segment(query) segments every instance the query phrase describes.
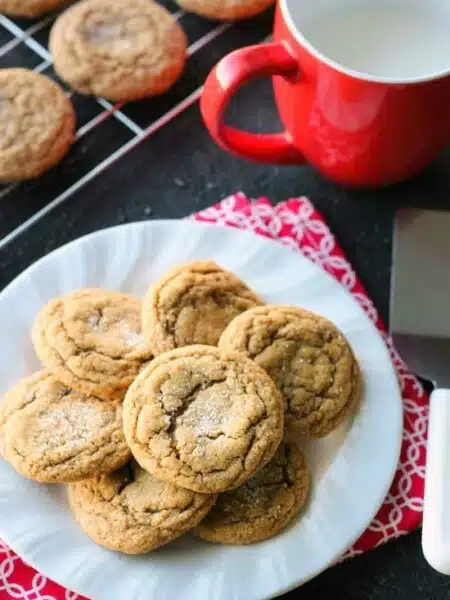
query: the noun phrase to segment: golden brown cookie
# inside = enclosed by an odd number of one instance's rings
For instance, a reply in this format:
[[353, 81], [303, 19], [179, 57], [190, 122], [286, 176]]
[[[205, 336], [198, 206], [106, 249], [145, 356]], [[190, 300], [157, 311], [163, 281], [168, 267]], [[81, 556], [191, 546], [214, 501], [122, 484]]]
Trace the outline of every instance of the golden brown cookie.
[[262, 304], [262, 300], [233, 274], [222, 269], [212, 261], [194, 261], [173, 268], [161, 279], [151, 286], [143, 302], [142, 315], [143, 329], [155, 355], [180, 347], [197, 344], [217, 345], [220, 335], [233, 318], [250, 308]]
[[132, 384], [125, 398], [123, 410], [125, 436], [137, 461], [154, 476], [182, 487], [203, 493], [214, 493], [239, 486], [272, 458], [282, 438], [284, 405], [280, 394], [268, 375], [254, 363], [243, 356], [233, 353], [220, 352], [216, 347], [192, 346], [166, 353], [154, 359]]
[[224, 544], [249, 544], [261, 541], [280, 533], [299, 513], [307, 499], [309, 488], [309, 474], [305, 455], [293, 444], [287, 444], [283, 442], [270, 462], [242, 486], [234, 490], [220, 494], [214, 506], [203, 521], [198, 525], [194, 533], [203, 540]]
[[117, 472], [101, 476], [69, 486], [69, 503], [77, 521], [88, 536], [95, 542], [109, 549], [129, 554], [140, 554], [149, 552], [171, 541], [196, 526], [211, 508], [217, 496], [200, 494], [160, 481], [142, 469], [133, 461]]
[[98, 396], [105, 399], [123, 397], [124, 393], [140, 370], [143, 364], [151, 358], [151, 353], [141, 331], [140, 317], [141, 303], [134, 298], [120, 293], [96, 289], [85, 289], [54, 299], [43, 308], [36, 319], [32, 332], [32, 338], [36, 352], [43, 365], [65, 384], [86, 393]]
[[0, 0], [0, 13], [16, 17], [34, 18], [51, 11], [63, 4], [64, 0]]
[[50, 483], [64, 483], [78, 481], [102, 473], [108, 473], [122, 467], [132, 456], [123, 436], [121, 403], [104, 401], [92, 396], [86, 396], [67, 387], [45, 370], [21, 381], [6, 394], [0, 406], [0, 451], [3, 457], [22, 475], [41, 482]]
[[267, 9], [275, 3], [275, 0], [175, 0], [185, 10], [213, 20], [238, 20], [253, 17]]
[[57, 164], [68, 151], [74, 138], [75, 122], [75, 114], [71, 103], [59, 86], [48, 78], [40, 74], [24, 69], [2, 69], [0, 73], [0, 182], [25, 180], [36, 177]]
[[49, 45], [55, 68], [60, 77], [80, 93], [102, 96], [114, 101], [128, 101], [165, 93], [177, 80], [183, 71], [187, 49], [187, 38], [179, 24], [165, 8], [152, 0], [82, 0], [63, 13], [57, 20], [51, 32]]
[[269, 373], [288, 402], [285, 421], [287, 439], [294, 441], [300, 436], [323, 437], [333, 430], [355, 411], [360, 397], [361, 383], [359, 367], [351, 349], [343, 334], [327, 319], [307, 311], [291, 306], [265, 306], [250, 310], [236, 318], [225, 330], [220, 340], [220, 348], [226, 351], [238, 351], [244, 353]]

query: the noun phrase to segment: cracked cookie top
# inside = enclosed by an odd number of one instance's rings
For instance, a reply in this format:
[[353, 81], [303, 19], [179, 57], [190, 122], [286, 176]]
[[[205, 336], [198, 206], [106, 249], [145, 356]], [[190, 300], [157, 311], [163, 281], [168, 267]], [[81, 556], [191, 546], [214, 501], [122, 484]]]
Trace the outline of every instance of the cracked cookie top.
[[69, 486], [69, 503], [76, 519], [87, 535], [95, 542], [107, 548], [129, 554], [139, 554], [148, 552], [170, 541], [196, 526], [207, 513], [215, 502], [216, 496], [199, 494], [156, 479], [133, 462], [112, 474], [101, 476]]
[[50, 483], [65, 483], [85, 479], [101, 473], [111, 472], [126, 463], [132, 456], [123, 436], [121, 402], [106, 402], [92, 396], [86, 396], [67, 387], [46, 371], [42, 371], [19, 382], [5, 396], [0, 406], [0, 453], [22, 475], [41, 482]]
[[289, 524], [305, 504], [309, 489], [309, 474], [305, 455], [294, 445], [283, 442], [270, 462], [242, 486], [236, 489], [219, 495], [216, 504], [196, 529], [194, 534], [207, 541], [226, 544], [248, 544], [258, 542], [277, 534]]
[[152, 0], [82, 0], [65, 11], [56, 21], [51, 32], [49, 45], [55, 68], [60, 77], [80, 93], [102, 96], [114, 101], [136, 100], [145, 97], [163, 93], [173, 85], [183, 71], [187, 49], [187, 38], [180, 25], [167, 9]]
[[155, 355], [177, 348], [195, 344], [217, 345], [221, 334], [226, 327], [236, 316], [250, 308], [262, 304], [262, 300], [232, 273], [224, 270], [212, 261], [194, 261], [177, 266], [168, 271], [165, 276], [151, 286], [143, 303], [142, 315], [143, 329]]
[[236, 318], [227, 328], [221, 337], [219, 345], [223, 350], [242, 352], [263, 368], [273, 379], [283, 394], [287, 403], [285, 419], [286, 437], [294, 442], [299, 436], [322, 437], [331, 432], [356, 409], [360, 397], [361, 381], [359, 368], [350, 346], [342, 333], [328, 320], [311, 312], [291, 306], [265, 306], [250, 310]]
[[143, 364], [151, 358], [151, 353], [141, 331], [140, 316], [141, 304], [134, 298], [120, 293], [96, 289], [85, 289], [55, 299], [48, 303], [39, 314], [33, 327], [32, 338], [37, 355], [45, 367], [52, 372], [64, 383], [87, 394], [91, 394], [105, 399], [123, 397], [124, 393], [140, 370]]
[[124, 426], [126, 439], [137, 461], [156, 477], [188, 489], [204, 493], [213, 493], [237, 487], [243, 483], [273, 456], [281, 440], [283, 429], [284, 402], [270, 377], [252, 361], [235, 353], [221, 352], [217, 348], [206, 346], [192, 346], [169, 352], [158, 357], [140, 374], [129, 389], [124, 402]]
[[75, 114], [71, 103], [60, 86], [45, 76], [25, 69], [0, 69], [0, 181], [18, 181], [36, 177], [56, 164], [67, 152], [73, 140], [75, 125]]

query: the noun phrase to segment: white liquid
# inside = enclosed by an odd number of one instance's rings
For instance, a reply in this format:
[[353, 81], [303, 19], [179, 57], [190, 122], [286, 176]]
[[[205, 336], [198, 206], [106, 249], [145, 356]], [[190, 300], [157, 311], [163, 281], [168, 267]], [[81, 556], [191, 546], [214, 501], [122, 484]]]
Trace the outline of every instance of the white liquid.
[[319, 18], [301, 28], [304, 37], [321, 53], [345, 67], [374, 77], [400, 79], [416, 78], [450, 70], [450, 23], [441, 22], [430, 14], [419, 12], [411, 7], [378, 6], [346, 7], [338, 11], [334, 10], [325, 17]]

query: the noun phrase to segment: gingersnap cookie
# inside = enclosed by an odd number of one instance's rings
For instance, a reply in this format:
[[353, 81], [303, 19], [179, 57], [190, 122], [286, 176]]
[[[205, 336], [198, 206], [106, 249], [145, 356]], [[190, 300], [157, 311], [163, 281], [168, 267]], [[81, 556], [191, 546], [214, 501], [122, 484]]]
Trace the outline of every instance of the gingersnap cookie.
[[184, 67], [187, 50], [187, 38], [179, 24], [167, 9], [152, 0], [82, 0], [63, 13], [56, 21], [51, 32], [49, 46], [54, 62], [54, 68], [60, 77], [80, 93], [103, 96], [113, 101], [129, 101], [164, 93], [179, 79]]
[[215, 20], [237, 20], [250, 18], [264, 11], [274, 4], [276, 0], [176, 0], [179, 5], [187, 11], [198, 14], [203, 17]]
[[288, 444], [283, 442], [270, 462], [239, 488], [220, 494], [214, 506], [202, 522], [195, 529], [194, 534], [204, 540], [224, 544], [250, 544], [264, 540], [281, 532], [299, 513], [306, 501], [309, 489], [309, 474], [305, 455], [293, 444]]
[[125, 436], [134, 456], [141, 466], [160, 479], [202, 493], [214, 493], [237, 487], [243, 483], [272, 458], [282, 438], [283, 430], [284, 405], [281, 395], [268, 375], [252, 361], [235, 353], [220, 352], [216, 347], [192, 346], [166, 353], [154, 359], [132, 384], [124, 400], [123, 412]]
[[32, 338], [36, 352], [43, 365], [65, 384], [87, 394], [95, 395], [105, 399], [114, 398], [122, 398], [126, 390], [139, 372], [143, 364], [151, 358], [151, 353], [141, 331], [140, 315], [141, 303], [134, 298], [121, 293], [96, 289], [85, 289], [52, 300], [39, 313], [32, 330]]
[[155, 355], [180, 347], [197, 344], [217, 345], [220, 335], [226, 327], [236, 316], [250, 308], [262, 304], [262, 300], [233, 274], [222, 269], [212, 261], [195, 261], [171, 268], [165, 276], [151, 286], [143, 302], [142, 313], [143, 329]]
[[69, 486], [69, 503], [76, 520], [87, 535], [95, 542], [109, 549], [129, 554], [140, 554], [149, 552], [171, 541], [196, 526], [213, 506], [217, 496], [201, 494], [177, 487], [157, 479], [145, 471], [133, 461], [114, 473], [100, 476]]
[[299, 436], [323, 437], [333, 430], [355, 411], [360, 397], [361, 383], [359, 367], [351, 349], [343, 334], [328, 320], [311, 312], [291, 306], [265, 306], [249, 310], [235, 319], [227, 328], [221, 337], [219, 345], [222, 350], [242, 352], [252, 359], [271, 376], [287, 401], [287, 408], [285, 417], [286, 437], [294, 442]]
[[125, 464], [131, 458], [131, 453], [125, 441], [123, 433], [121, 405], [119, 401], [107, 402], [95, 397], [81, 394], [66, 386], [45, 370], [20, 381], [6, 394], [0, 406], [0, 453], [20, 474], [40, 482], [49, 483], [68, 483], [88, 478], [98, 474], [111, 472]]
[[19, 17], [34, 18], [51, 11], [63, 4], [64, 0], [0, 0], [0, 13], [2, 13], [10, 16]]
[[59, 86], [48, 78], [40, 74], [24, 69], [0, 69], [0, 182], [25, 180], [36, 177], [57, 164], [68, 151], [74, 138], [75, 122], [75, 114], [71, 103]]

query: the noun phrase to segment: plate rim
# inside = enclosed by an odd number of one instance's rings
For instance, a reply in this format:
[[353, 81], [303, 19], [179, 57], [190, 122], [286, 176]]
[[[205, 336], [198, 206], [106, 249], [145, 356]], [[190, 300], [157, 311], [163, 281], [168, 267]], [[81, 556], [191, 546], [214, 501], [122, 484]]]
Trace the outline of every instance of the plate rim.
[[[398, 466], [402, 444], [403, 420], [403, 406], [400, 382], [386, 342], [378, 329], [348, 289], [322, 268], [302, 253], [298, 252], [297, 258], [308, 262], [321, 277], [326, 277], [341, 288], [365, 318], [367, 324], [376, 336], [385, 354], [386, 364], [390, 365], [391, 374], [396, 383], [397, 394], [395, 404], [396, 408], [397, 424], [396, 449], [392, 453], [390, 470], [386, 469], [386, 479], [382, 495], [372, 502], [372, 508], [365, 522], [353, 534], [343, 550], [335, 553], [326, 564], [307, 575], [298, 578], [291, 583], [279, 588], [275, 593], [262, 596], [255, 596], [253, 600], [270, 600], [288, 592], [306, 583], [336, 563], [346, 549], [350, 547], [364, 532], [381, 506], [390, 488]], [[295, 250], [282, 244], [279, 240], [270, 238], [253, 231], [220, 223], [187, 219], [155, 219], [153, 220], [132, 222], [109, 227], [88, 233], [62, 245], [35, 261], [16, 276], [0, 293], [0, 303], [9, 292], [22, 283], [33, 271], [43, 267], [46, 262], [50, 262], [65, 252], [99, 237], [107, 237], [126, 230], [156, 228], [160, 226], [178, 227], [180, 225], [198, 228], [217, 228], [230, 230], [234, 233], [252, 238], [258, 238], [261, 243], [270, 244], [295, 256]], [[86, 595], [84, 591], [76, 591], [72, 586], [51, 575], [46, 574], [41, 569], [21, 546], [21, 542], [12, 541], [7, 534], [0, 532], [2, 538], [25, 562], [50, 579], [65, 588], [68, 584], [70, 589], [81, 595]]]

